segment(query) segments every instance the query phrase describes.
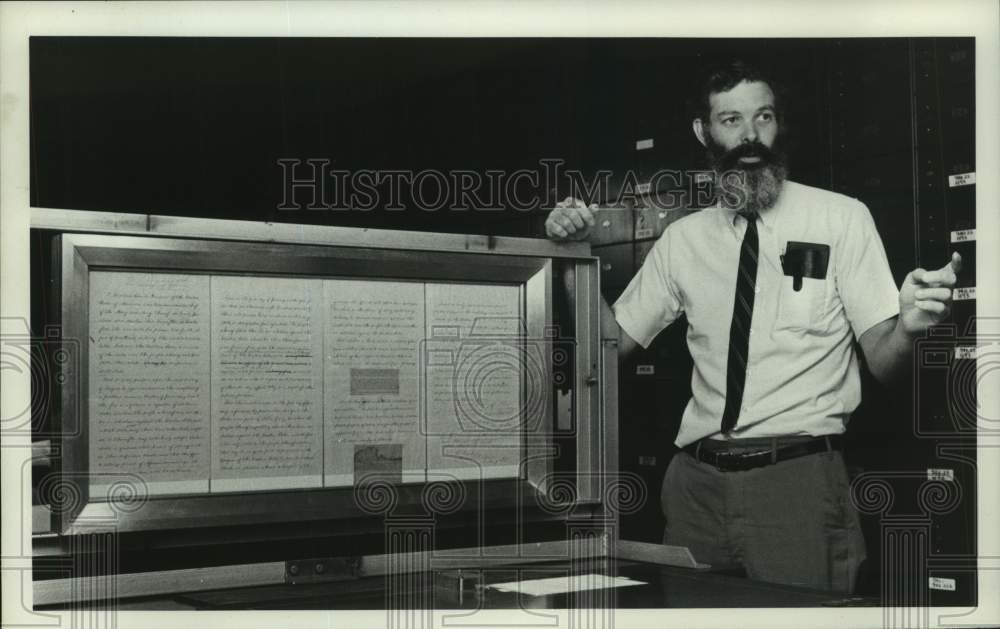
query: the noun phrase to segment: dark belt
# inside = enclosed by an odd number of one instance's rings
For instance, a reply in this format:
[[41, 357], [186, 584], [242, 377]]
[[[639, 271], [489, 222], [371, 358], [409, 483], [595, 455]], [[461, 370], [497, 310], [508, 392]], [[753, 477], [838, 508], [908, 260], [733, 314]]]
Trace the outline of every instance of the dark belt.
[[838, 450], [842, 449], [842, 437], [838, 435], [825, 436], [792, 440], [792, 438], [755, 439], [723, 441], [703, 439], [681, 449], [699, 460], [710, 464], [722, 471], [740, 471], [768, 465], [814, 453]]

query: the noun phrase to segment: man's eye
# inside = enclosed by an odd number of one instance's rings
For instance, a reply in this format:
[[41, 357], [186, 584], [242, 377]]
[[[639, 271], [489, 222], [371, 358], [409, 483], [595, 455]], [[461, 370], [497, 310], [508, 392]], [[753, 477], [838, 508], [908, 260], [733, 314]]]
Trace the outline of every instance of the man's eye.
[[737, 121], [737, 117], [728, 117], [722, 119], [722, 123], [727, 125], [731, 125]]
[[768, 122], [772, 121], [774, 119], [773, 114], [769, 113], [764, 113], [760, 114], [759, 119], [763, 121]]

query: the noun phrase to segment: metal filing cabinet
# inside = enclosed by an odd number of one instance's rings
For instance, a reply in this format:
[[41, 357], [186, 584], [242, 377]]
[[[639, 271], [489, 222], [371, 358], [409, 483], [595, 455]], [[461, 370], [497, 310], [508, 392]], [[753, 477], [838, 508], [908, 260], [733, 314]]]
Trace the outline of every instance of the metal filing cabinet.
[[[914, 128], [918, 146], [916, 153], [918, 204], [920, 221], [918, 227], [918, 263], [926, 268], [940, 268], [955, 250], [963, 255], [963, 266], [955, 293], [950, 324], [918, 346], [919, 382], [914, 384], [920, 400], [915, 417], [930, 434], [923, 437], [928, 444], [927, 480], [936, 479], [943, 498], [926, 505], [932, 519], [929, 548], [930, 601], [937, 605], [966, 604], [976, 589], [974, 569], [976, 561], [976, 430], [979, 408], [976, 399], [976, 345], [989, 337], [989, 329], [978, 329], [975, 317], [976, 294], [975, 223], [975, 128], [974, 41], [970, 38], [912, 39], [911, 60], [913, 66]], [[935, 567], [947, 560], [952, 565]]]
[[636, 206], [635, 211], [634, 223], [635, 227], [634, 236], [636, 240], [656, 239], [661, 235], [673, 212], [653, 206], [647, 202]]
[[593, 247], [592, 252], [600, 258], [601, 292], [610, 305], [615, 301], [631, 280], [635, 273], [634, 256], [634, 246], [632, 242]]
[[[633, 155], [634, 162], [632, 167], [636, 174], [640, 186], [646, 186], [655, 173], [665, 165], [662, 162], [663, 157], [660, 148], [656, 144], [654, 137], [639, 138], [635, 142], [635, 152]], [[642, 194], [643, 190], [636, 190]]]
[[595, 223], [589, 241], [595, 246], [624, 243], [630, 242], [634, 231], [631, 204], [623, 204], [618, 207], [602, 207], [595, 211]]
[[692, 365], [685, 339], [687, 324], [683, 317], [658, 335], [647, 350], [639, 350], [622, 364], [619, 377], [620, 417], [622, 422], [620, 462], [624, 469], [641, 477], [646, 485], [649, 498], [641, 511], [622, 521], [623, 538], [655, 542], [661, 541], [663, 522], [659, 494], [664, 472], [677, 450], [673, 443], [678, 431], [683, 410], [691, 396], [690, 384]]
[[[878, 579], [869, 588], [882, 588], [883, 605], [904, 605], [929, 600], [932, 605], [968, 605], [976, 601], [976, 464], [975, 285], [974, 40], [970, 38], [917, 38], [905, 40], [877, 40], [862, 46], [845, 46], [831, 57], [831, 174], [834, 190], [859, 198], [869, 207], [885, 246], [898, 284], [912, 268], [939, 269], [957, 249], [964, 257], [950, 323], [933, 329], [915, 345], [915, 370], [912, 385], [890, 388], [869, 384], [850, 426], [847, 455], [870, 477], [884, 483], [892, 495], [892, 508], [862, 513], [869, 558]], [[910, 591], [892, 589], [899, 583], [910, 583]], [[900, 540], [910, 540], [911, 547], [899, 547]]]

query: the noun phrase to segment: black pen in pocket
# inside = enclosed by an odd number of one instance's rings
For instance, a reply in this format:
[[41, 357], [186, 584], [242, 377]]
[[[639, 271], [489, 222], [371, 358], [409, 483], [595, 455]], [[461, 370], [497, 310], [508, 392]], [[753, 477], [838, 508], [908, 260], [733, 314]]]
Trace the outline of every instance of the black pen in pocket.
[[830, 252], [829, 244], [788, 241], [785, 252], [781, 257], [782, 267], [785, 276], [793, 277], [793, 290], [797, 292], [802, 289], [804, 277], [815, 279], [826, 279]]

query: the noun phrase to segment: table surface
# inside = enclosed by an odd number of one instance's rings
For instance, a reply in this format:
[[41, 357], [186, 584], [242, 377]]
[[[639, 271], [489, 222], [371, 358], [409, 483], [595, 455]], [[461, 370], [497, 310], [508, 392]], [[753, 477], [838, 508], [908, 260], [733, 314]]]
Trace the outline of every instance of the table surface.
[[[391, 588], [397, 608], [471, 609], [667, 608], [782, 607], [800, 607], [878, 605], [877, 600], [756, 581], [733, 575], [624, 560], [599, 559], [575, 567], [574, 574], [595, 572], [625, 577], [644, 582], [643, 585], [560, 594], [534, 596], [491, 589], [487, 584], [569, 575], [570, 563], [563, 562], [487, 568], [482, 571], [465, 569], [466, 585], [460, 593], [452, 571], [400, 575], [392, 582], [387, 576], [375, 576], [346, 581], [312, 584], [263, 586], [177, 594], [122, 603], [118, 609], [385, 609]], [[475, 587], [476, 580], [485, 586]]]

